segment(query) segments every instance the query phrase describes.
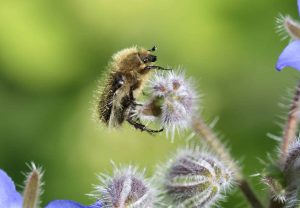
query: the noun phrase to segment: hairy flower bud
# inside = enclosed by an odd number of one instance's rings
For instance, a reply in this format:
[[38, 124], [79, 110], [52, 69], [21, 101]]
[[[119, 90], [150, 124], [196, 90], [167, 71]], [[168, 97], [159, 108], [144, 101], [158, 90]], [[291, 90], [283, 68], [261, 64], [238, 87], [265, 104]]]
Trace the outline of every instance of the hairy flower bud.
[[164, 180], [163, 183], [163, 187], [166, 199], [176, 207], [188, 208], [195, 207], [209, 207], [219, 200], [223, 198], [222, 193], [226, 192], [231, 186], [233, 178], [232, 172], [226, 168], [224, 164], [214, 156], [208, 153], [205, 153], [198, 150], [185, 149], [183, 150], [179, 150], [175, 158], [170, 160], [166, 171], [163, 175]]
[[197, 98], [196, 94], [189, 81], [185, 79], [183, 72], [178, 73], [172, 72], [165, 73], [156, 73], [151, 81], [148, 87], [150, 92], [148, 101], [144, 105], [137, 109], [137, 113], [141, 119], [151, 121], [158, 119], [161, 125], [166, 128], [167, 132], [171, 131], [172, 137], [174, 137], [175, 129], [183, 129], [189, 126], [191, 120], [191, 116], [197, 108], [196, 98]]
[[125, 168], [119, 168], [121, 169], [115, 167], [114, 172], [112, 177], [103, 174], [99, 176], [101, 182], [101, 186], [96, 186], [96, 190], [94, 195], [97, 199], [101, 201], [103, 208], [148, 208], [155, 207], [156, 199], [157, 199], [155, 195], [156, 193], [155, 189], [150, 185], [147, 179], [144, 179], [144, 172], [138, 174], [137, 168], [130, 166]]
[[276, 22], [277, 26], [277, 31], [278, 33], [283, 35], [283, 39], [290, 37], [295, 40], [299, 40], [300, 38], [300, 24], [294, 20], [289, 16], [285, 16], [281, 15], [277, 18]]
[[299, 40], [300, 38], [300, 27], [299, 23], [295, 21], [291, 18], [288, 15], [287, 18], [286, 16], [284, 20], [283, 24], [284, 22], [284, 27], [287, 33], [294, 39], [295, 39]]
[[39, 202], [39, 198], [42, 192], [41, 186], [43, 185], [42, 180], [43, 173], [40, 167], [38, 169], [34, 163], [31, 163], [31, 167], [30, 165], [31, 170], [26, 176], [25, 187], [23, 195], [23, 208], [34, 208], [38, 207]]
[[262, 176], [262, 183], [266, 185], [269, 189], [271, 194], [272, 194], [272, 198], [276, 201], [279, 201], [281, 203], [285, 203], [286, 199], [286, 190], [282, 185], [276, 178], [269, 176]]

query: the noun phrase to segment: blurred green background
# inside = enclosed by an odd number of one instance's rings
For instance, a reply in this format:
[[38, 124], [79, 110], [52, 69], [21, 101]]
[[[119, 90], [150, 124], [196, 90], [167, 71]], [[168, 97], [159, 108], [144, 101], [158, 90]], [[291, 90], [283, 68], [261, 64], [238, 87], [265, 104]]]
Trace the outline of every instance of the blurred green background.
[[[296, 1], [270, 0], [259, 1], [239, 0], [203, 0], [199, 1], [137, 0], [120, 1], [98, 0], [29, 0], [25, 1], [1, 0], [0, 6], [0, 167], [6, 171], [19, 186], [25, 178], [21, 173], [27, 170], [25, 163], [33, 161], [46, 169], [43, 199], [43, 205], [53, 199], [71, 199], [87, 204], [93, 201], [84, 194], [92, 192], [92, 184], [97, 184], [96, 173], [112, 171], [110, 160], [123, 164], [132, 163], [148, 169], [148, 176], [152, 173], [157, 163], [163, 161], [179, 146], [183, 146], [188, 132], [176, 137], [175, 143], [171, 144], [163, 134], [153, 137], [135, 130], [127, 125], [119, 131], [111, 131], [97, 125], [91, 118], [93, 97], [97, 82], [113, 53], [121, 49], [134, 45], [150, 48], [154, 45], [158, 46], [157, 54], [160, 66], [185, 67], [187, 74], [195, 79], [199, 90], [205, 95], [202, 101], [203, 115], [207, 121], [212, 121], [217, 115], [220, 119], [215, 128], [224, 135], [237, 159], [241, 160], [247, 176], [259, 172], [262, 167], [257, 158], [266, 158], [266, 154], [274, 150], [277, 143], [266, 136], [267, 132], [280, 133], [280, 129], [276, 123], [282, 111], [278, 106], [281, 97], [286, 95], [286, 89], [294, 87], [299, 76], [296, 70], [288, 69], [278, 73], [273, 67], [278, 56], [288, 41], [280, 42], [280, 38], [275, 32], [275, 18], [279, 13], [288, 14], [297, 17]], [[226, 207], [247, 207], [242, 197], [235, 191], [222, 206]], [[249, 177], [253, 185], [260, 193], [264, 193], [258, 179]]]

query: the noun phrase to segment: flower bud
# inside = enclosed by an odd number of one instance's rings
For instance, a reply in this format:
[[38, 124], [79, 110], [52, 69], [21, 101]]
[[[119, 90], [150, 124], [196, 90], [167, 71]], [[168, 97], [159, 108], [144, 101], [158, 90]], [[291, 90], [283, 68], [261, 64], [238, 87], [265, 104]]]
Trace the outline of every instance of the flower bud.
[[25, 182], [25, 188], [23, 194], [23, 208], [34, 208], [38, 207], [39, 202], [39, 198], [42, 192], [42, 190], [41, 188], [43, 184], [41, 180], [42, 180], [43, 173], [41, 169], [36, 167], [37, 166], [33, 163], [31, 163], [31, 171], [27, 174], [27, 178]]
[[284, 34], [283, 40], [284, 39], [288, 36], [295, 40], [299, 40], [300, 38], [300, 24], [294, 20], [289, 16], [282, 16], [281, 14], [281, 16], [277, 18], [277, 29], [279, 34]]
[[[130, 166], [129, 167], [117, 169], [116, 166], [112, 177], [102, 174], [99, 178], [101, 182], [101, 186], [96, 186], [96, 194], [93, 195], [102, 202], [103, 207], [114, 208], [148, 208], [155, 207], [156, 199], [155, 194], [156, 194], [155, 190], [149, 183], [147, 179], [144, 179], [144, 172], [138, 174], [137, 168]], [[99, 194], [100, 192], [100, 196], [96, 196]]]
[[221, 161], [211, 154], [205, 153], [198, 150], [184, 149], [186, 150], [179, 150], [175, 158], [170, 160], [169, 164], [166, 171], [163, 175], [164, 179], [163, 183], [163, 187], [165, 194], [165, 198], [176, 207], [209, 207], [219, 200], [223, 198], [222, 193], [226, 192], [231, 186], [233, 178], [233, 174], [225, 166]]
[[172, 138], [174, 137], [175, 129], [180, 130], [188, 127], [191, 121], [191, 117], [196, 109], [197, 109], [196, 94], [189, 81], [185, 79], [184, 73], [176, 73], [172, 71], [167, 73], [156, 73], [150, 83], [148, 87], [150, 92], [149, 98], [143, 106], [137, 108], [137, 113], [140, 118], [144, 120], [152, 121], [158, 119], [161, 125], [166, 128], [167, 132], [171, 130]]
[[266, 185], [267, 185], [272, 195], [272, 198], [276, 201], [280, 202], [281, 203], [285, 203], [286, 199], [286, 190], [282, 185], [276, 178], [269, 176], [263, 176], [262, 178], [262, 182]]
[[299, 23], [298, 23], [289, 17], [286, 17], [285, 20], [284, 25], [286, 29], [286, 30], [290, 36], [294, 39], [300, 39], [300, 27]]

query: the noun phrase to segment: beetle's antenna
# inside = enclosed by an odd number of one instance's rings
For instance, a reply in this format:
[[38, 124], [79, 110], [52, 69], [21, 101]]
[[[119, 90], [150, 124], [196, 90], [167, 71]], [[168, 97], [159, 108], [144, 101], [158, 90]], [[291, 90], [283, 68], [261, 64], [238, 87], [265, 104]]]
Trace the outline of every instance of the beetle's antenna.
[[158, 47], [154, 46], [152, 48], [147, 51], [153, 52], [157, 50], [157, 48]]

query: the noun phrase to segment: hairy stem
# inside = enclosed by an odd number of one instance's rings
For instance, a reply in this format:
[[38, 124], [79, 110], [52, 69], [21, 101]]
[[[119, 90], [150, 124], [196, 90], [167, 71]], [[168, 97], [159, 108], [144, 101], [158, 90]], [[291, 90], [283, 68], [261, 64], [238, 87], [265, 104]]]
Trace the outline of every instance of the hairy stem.
[[[288, 116], [283, 133], [282, 141], [281, 145], [280, 150], [279, 164], [283, 170], [284, 170], [287, 165], [286, 163], [287, 161], [288, 152], [290, 144], [295, 140], [297, 132], [297, 128], [299, 123], [299, 115], [297, 115], [300, 109], [300, 82], [299, 82], [296, 89], [295, 94], [292, 101], [288, 115]], [[282, 208], [285, 206], [285, 202], [276, 200], [276, 199], [271, 197], [270, 200], [269, 204], [269, 208]]]
[[206, 143], [219, 157], [223, 159], [223, 160], [234, 172], [240, 189], [248, 201], [252, 206], [254, 208], [263, 208], [263, 206], [256, 196], [255, 194], [248, 183], [244, 178], [242, 173], [240, 169], [234, 161], [229, 152], [217, 136], [212, 130], [203, 120], [201, 117], [194, 117], [193, 120], [193, 128], [194, 132], [202, 138]]
[[281, 147], [281, 149], [280, 164], [284, 164], [286, 160], [289, 146], [295, 139], [296, 138], [297, 128], [299, 121], [299, 115], [297, 115], [297, 111], [298, 113], [300, 109], [299, 103], [300, 105], [300, 82], [299, 82], [293, 99], [286, 123], [283, 133], [283, 137]]
[[256, 196], [253, 191], [249, 185], [249, 183], [245, 180], [242, 179], [239, 183], [239, 187], [243, 193], [244, 195], [252, 206], [254, 208], [262, 208], [263, 206]]
[[235, 175], [238, 179], [242, 178], [241, 170], [240, 169], [234, 161], [226, 148], [221, 142], [219, 138], [217, 136], [212, 130], [203, 120], [201, 117], [195, 117], [193, 120], [193, 128], [196, 134], [198, 134], [213, 151], [234, 171]]

